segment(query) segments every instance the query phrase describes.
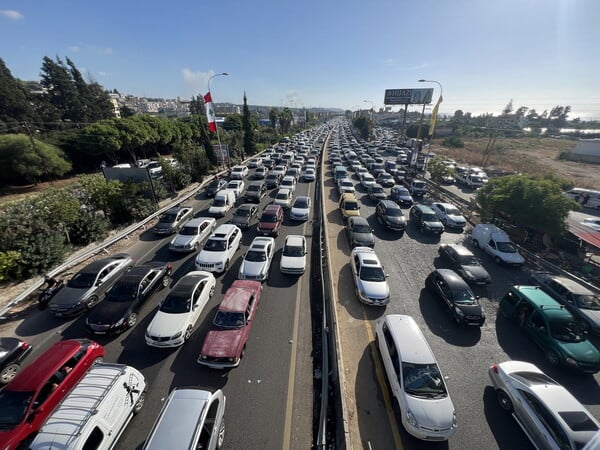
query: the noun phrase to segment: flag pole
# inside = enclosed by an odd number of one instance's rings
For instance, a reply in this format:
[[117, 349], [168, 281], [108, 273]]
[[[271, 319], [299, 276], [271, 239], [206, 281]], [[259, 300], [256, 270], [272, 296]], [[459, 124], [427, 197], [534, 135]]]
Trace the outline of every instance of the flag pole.
[[[208, 82], [208, 93], [210, 97], [212, 103], [212, 97], [210, 87], [210, 83], [213, 78], [219, 76], [228, 76], [229, 74], [225, 72], [217, 74], [216, 74], [209, 77]], [[218, 124], [216, 122], [216, 112], [215, 115], [215, 126], [216, 130], [219, 149], [219, 152], [222, 152], [222, 148], [221, 144]], [[229, 155], [229, 152], [227, 149], [227, 161], [228, 167], [230, 170], [231, 166]], [[214, 111], [214, 106], [213, 109]]]

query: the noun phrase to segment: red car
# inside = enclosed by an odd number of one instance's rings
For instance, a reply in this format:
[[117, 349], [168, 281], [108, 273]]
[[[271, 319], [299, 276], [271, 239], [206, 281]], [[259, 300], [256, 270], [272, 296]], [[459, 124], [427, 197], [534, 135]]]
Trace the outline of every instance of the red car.
[[283, 208], [278, 205], [267, 205], [261, 214], [257, 228], [257, 234], [260, 236], [271, 236], [276, 237], [278, 234], [283, 221]]
[[93, 364], [102, 360], [105, 353], [104, 348], [99, 344], [93, 341], [83, 339], [62, 341], [55, 344], [19, 373], [0, 393], [0, 449], [26, 448], [40, 428], [43, 423], [56, 407]]
[[229, 368], [238, 366], [243, 355], [260, 299], [262, 288], [260, 281], [242, 280], [235, 280], [227, 291], [216, 314], [211, 328], [204, 341], [197, 363], [213, 368]]

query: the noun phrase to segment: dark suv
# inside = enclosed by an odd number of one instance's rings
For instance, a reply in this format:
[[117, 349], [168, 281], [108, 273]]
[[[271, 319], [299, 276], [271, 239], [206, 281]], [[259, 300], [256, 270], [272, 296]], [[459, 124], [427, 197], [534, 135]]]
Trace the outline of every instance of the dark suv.
[[376, 207], [376, 216], [380, 223], [390, 230], [400, 231], [402, 236], [406, 227], [406, 220], [400, 207], [392, 200], [380, 200]]
[[244, 197], [246, 201], [260, 203], [261, 199], [266, 195], [267, 191], [267, 187], [264, 181], [254, 181], [249, 184], [246, 190]]
[[444, 231], [444, 225], [440, 222], [435, 213], [430, 207], [422, 204], [415, 204], [410, 210], [410, 218], [421, 233], [427, 233], [441, 235]]

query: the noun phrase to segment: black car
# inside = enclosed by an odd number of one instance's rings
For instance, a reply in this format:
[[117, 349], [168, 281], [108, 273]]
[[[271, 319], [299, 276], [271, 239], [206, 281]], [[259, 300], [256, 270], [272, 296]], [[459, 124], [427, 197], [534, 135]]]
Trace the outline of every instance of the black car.
[[258, 211], [258, 207], [253, 204], [242, 204], [236, 209], [230, 222], [235, 225], [242, 229], [247, 229], [251, 223], [257, 215]]
[[170, 263], [158, 262], [150, 262], [134, 267], [118, 281], [106, 296], [105, 300], [90, 312], [86, 320], [86, 326], [89, 332], [96, 334], [108, 334], [117, 333], [134, 326], [138, 318], [138, 312], [154, 292], [170, 285], [172, 268]]
[[20, 339], [11, 337], [0, 337], [0, 386], [8, 383], [13, 379], [20, 369], [21, 363], [27, 356], [31, 352], [32, 348], [28, 343]]
[[440, 235], [444, 232], [444, 225], [440, 222], [435, 213], [428, 205], [416, 204], [411, 209], [409, 214], [411, 220], [419, 230], [422, 233], [428, 233]]
[[463, 325], [482, 326], [485, 321], [485, 315], [477, 297], [473, 293], [467, 283], [455, 272], [449, 269], [437, 269], [427, 276], [425, 283], [426, 287], [439, 296], [445, 303], [454, 319], [458, 324]]
[[380, 200], [376, 207], [376, 216], [380, 223], [390, 230], [397, 231], [401, 231], [400, 236], [402, 236], [406, 228], [406, 220], [402, 210], [396, 203], [391, 200]]
[[215, 196], [216, 193], [220, 190], [224, 189], [227, 183], [227, 179], [213, 179], [207, 186], [205, 190], [205, 196], [210, 198]]
[[268, 189], [272, 189], [273, 188], [278, 187], [281, 181], [281, 175], [276, 173], [269, 173], [265, 178], [265, 182]]
[[464, 246], [457, 244], [441, 244], [438, 250], [439, 255], [450, 264], [451, 268], [457, 272], [466, 281], [471, 283], [483, 285], [491, 283], [491, 278], [489, 274], [472, 252]]
[[377, 202], [378, 201], [383, 200], [387, 198], [387, 195], [384, 189], [380, 184], [376, 183], [371, 185], [370, 185], [367, 190], [369, 198], [373, 201]]
[[352, 216], [348, 218], [346, 230], [347, 230], [349, 240], [352, 248], [357, 247], [368, 247], [373, 248], [375, 244], [375, 240], [372, 229], [368, 222], [364, 217], [356, 216]]
[[153, 232], [158, 235], [170, 235], [178, 232], [186, 222], [193, 218], [193, 207], [174, 207], [166, 211], [159, 219], [158, 223], [153, 228]]

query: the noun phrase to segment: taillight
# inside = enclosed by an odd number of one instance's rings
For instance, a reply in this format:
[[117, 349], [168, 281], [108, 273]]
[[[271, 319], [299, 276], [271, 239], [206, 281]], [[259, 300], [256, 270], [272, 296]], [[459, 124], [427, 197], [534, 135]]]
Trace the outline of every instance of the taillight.
[[171, 270], [172, 269], [172, 265], [170, 263], [168, 264], [167, 264], [166, 268], [167, 270]]
[[491, 367], [492, 370], [497, 374], [499, 373], [499, 369], [497, 365], [498, 364], [493, 364]]
[[27, 342], [23, 341], [21, 341], [20, 346], [23, 350], [25, 350], [29, 348], [30, 346]]

